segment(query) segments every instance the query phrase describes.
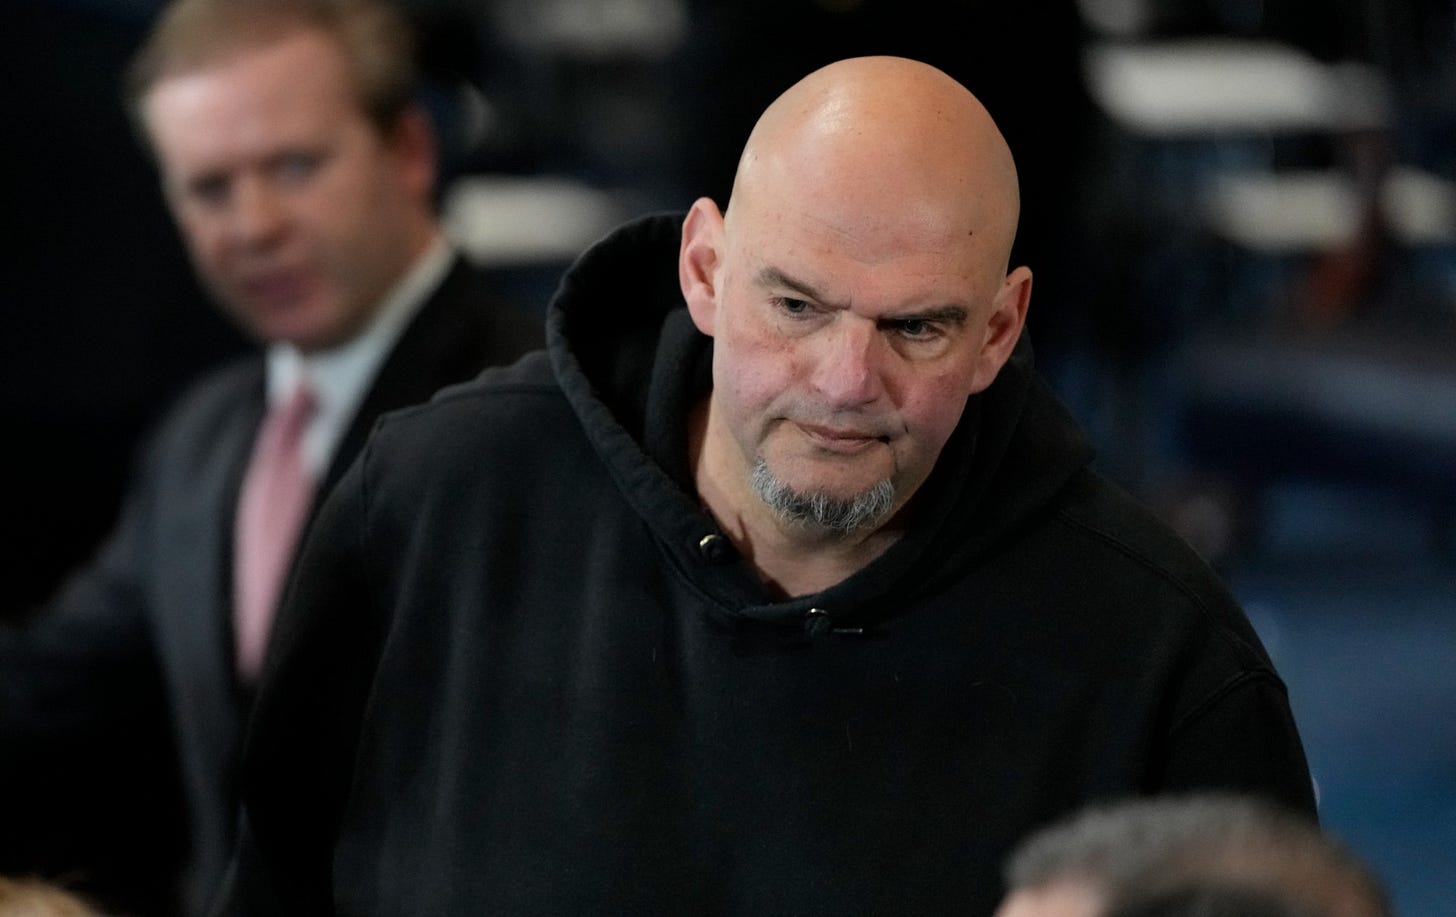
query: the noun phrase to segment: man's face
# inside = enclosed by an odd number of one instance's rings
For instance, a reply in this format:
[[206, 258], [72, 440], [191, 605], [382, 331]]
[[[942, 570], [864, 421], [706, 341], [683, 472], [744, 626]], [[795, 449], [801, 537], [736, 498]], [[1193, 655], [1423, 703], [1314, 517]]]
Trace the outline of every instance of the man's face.
[[428, 193], [433, 176], [428, 135], [404, 127], [388, 139], [381, 136], [363, 114], [340, 47], [321, 32], [301, 31], [200, 70], [161, 79], [145, 98], [142, 113], [162, 171], [166, 195], [200, 275], [219, 301], [249, 331], [264, 342], [289, 342], [308, 352], [341, 344], [363, 329], [379, 301], [428, 243]]
[[1001, 326], [992, 318], [1003, 284], [969, 234], [934, 218], [877, 223], [873, 220], [825, 220], [815, 211], [756, 198], [730, 217], [716, 283], [716, 301], [709, 333], [715, 337], [713, 407], [731, 439], [732, 463], [745, 472], [760, 464], [789, 491], [848, 503], [888, 480], [896, 492], [891, 510], [900, 508], [925, 480], [959, 421], [968, 397], [990, 383], [1001, 362], [986, 359], [987, 344]]

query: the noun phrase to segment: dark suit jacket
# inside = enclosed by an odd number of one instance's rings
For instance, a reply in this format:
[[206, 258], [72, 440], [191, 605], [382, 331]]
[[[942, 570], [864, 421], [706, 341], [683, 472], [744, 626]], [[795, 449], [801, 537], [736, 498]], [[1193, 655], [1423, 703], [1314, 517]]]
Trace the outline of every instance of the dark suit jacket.
[[[80, 769], [106, 785], [111, 765], [165, 762], [167, 755], [139, 752], [136, 743], [158, 735], [175, 743], [187, 813], [186, 911], [197, 913], [219, 880], [231, 851], [236, 810], [235, 777], [248, 701], [234, 679], [231, 616], [231, 532], [243, 471], [264, 407], [264, 361], [254, 357], [216, 371], [190, 388], [151, 439], [135, 476], [120, 525], [94, 562], [68, 582], [53, 604], [21, 631], [0, 635], [0, 811], [38, 799], [31, 837], [44, 847], [44, 832], [107, 831], [99, 825], [46, 825], [46, 812], [71, 813], [64, 796], [78, 791], [67, 754], [96, 755], [96, 735], [117, 743]], [[484, 274], [459, 260], [409, 325], [383, 364], [337, 449], [314, 506], [354, 460], [380, 413], [423, 401], [444, 385], [468, 379], [488, 365], [508, 362], [542, 342], [539, 321], [494, 303]], [[107, 876], [90, 863], [4, 863], [5, 857], [25, 857], [27, 839], [17, 833], [0, 844], [0, 870], [79, 867], [81, 887], [148, 881], [150, 876]], [[166, 817], [166, 797], [130, 807], [141, 819]], [[126, 861], [133, 871], [154, 869], [156, 859], [143, 851]], [[119, 836], [158, 836], [157, 824], [128, 826]], [[137, 777], [156, 792], [166, 787], [151, 773]], [[52, 775], [67, 773], [66, 785], [53, 785]]]

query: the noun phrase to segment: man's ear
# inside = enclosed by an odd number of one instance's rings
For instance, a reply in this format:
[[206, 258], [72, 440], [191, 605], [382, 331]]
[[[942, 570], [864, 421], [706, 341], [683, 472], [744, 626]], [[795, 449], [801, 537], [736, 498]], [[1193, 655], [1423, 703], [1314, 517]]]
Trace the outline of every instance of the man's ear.
[[1032, 274], [1029, 268], [1021, 266], [1009, 273], [1003, 281], [993, 301], [992, 308], [979, 354], [971, 393], [980, 392], [990, 385], [1015, 348], [1024, 326], [1032, 288]]
[[711, 199], [704, 197], [696, 201], [688, 213], [683, 224], [679, 260], [679, 274], [681, 290], [694, 323], [702, 333], [712, 336], [718, 303], [719, 269], [722, 263], [724, 242], [724, 221], [718, 207]]
[[411, 106], [401, 113], [387, 140], [399, 158], [403, 178], [409, 193], [421, 200], [430, 200], [435, 188], [438, 150], [438, 145], [433, 122], [422, 106], [417, 104]]

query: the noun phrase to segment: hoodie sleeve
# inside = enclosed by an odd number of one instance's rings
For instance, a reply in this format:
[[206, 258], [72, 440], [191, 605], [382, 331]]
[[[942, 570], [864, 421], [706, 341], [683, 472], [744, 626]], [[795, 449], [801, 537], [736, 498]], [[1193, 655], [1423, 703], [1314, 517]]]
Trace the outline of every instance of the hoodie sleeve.
[[1316, 815], [1316, 800], [1304, 751], [1290, 708], [1284, 684], [1271, 671], [1255, 669], [1233, 678], [1201, 706], [1175, 724], [1170, 735], [1168, 751], [1160, 778], [1160, 791], [1173, 792], [1206, 788], [1220, 788], [1260, 795], [1301, 813]]

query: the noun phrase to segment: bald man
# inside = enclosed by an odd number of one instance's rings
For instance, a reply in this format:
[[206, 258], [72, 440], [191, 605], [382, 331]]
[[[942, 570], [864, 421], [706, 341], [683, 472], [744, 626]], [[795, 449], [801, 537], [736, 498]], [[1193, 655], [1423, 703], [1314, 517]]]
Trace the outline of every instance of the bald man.
[[1282, 685], [1248, 621], [1211, 572], [1152, 516], [1092, 472], [1084, 436], [1033, 371], [1023, 332], [1032, 273], [1007, 264], [1019, 210], [1015, 166], [991, 117], [965, 89], [929, 66], [896, 58], [841, 61], [809, 76], [774, 102], [750, 135], [727, 210], [703, 198], [684, 216], [653, 216], [625, 226], [586, 253], [567, 275], [550, 310], [547, 352], [386, 420], [315, 526], [264, 683], [248, 753], [239, 888], [270, 888], [279, 898], [250, 912], [381, 914], [709, 914], [990, 913], [1000, 896], [1000, 861], [1029, 830], [1096, 797], [1235, 785], [1312, 812], [1310, 778]]

